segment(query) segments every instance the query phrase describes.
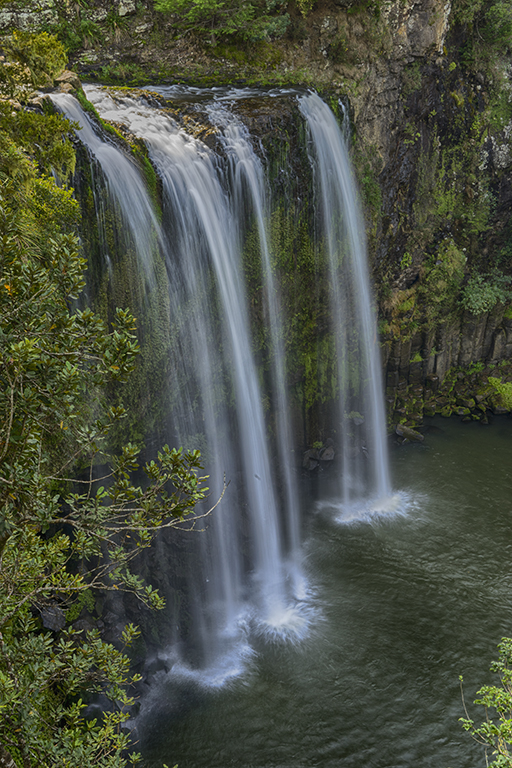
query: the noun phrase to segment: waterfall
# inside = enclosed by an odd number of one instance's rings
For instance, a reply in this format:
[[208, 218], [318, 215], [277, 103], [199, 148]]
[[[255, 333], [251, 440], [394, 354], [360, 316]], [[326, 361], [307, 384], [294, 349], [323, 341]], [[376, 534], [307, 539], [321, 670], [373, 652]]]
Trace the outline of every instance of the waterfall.
[[[87, 93], [103, 117], [126, 125], [132, 133], [144, 140], [163, 185], [163, 215], [171, 301], [171, 326], [174, 337], [173, 351], [181, 381], [174, 414], [174, 425], [179, 442], [192, 447], [197, 439], [205, 444], [214, 495], [220, 492], [223, 474], [230, 479], [242, 474], [242, 490], [230, 487], [210, 526], [209, 541], [203, 541], [206, 585], [202, 609], [196, 612], [205, 637], [203, 659], [209, 664], [221, 652], [211, 636], [237, 637], [237, 627], [253, 609], [244, 602], [247, 591], [257, 611], [256, 623], [267, 633], [278, 635], [296, 631], [301, 625], [294, 610], [295, 599], [286, 562], [289, 551], [298, 557], [298, 508], [289, 527], [289, 545], [282, 540], [276, 475], [270, 457], [259, 381], [254, 357], [240, 257], [242, 242], [240, 201], [230, 183], [228, 171], [206, 145], [181, 130], [170, 116], [130, 97], [113, 99], [101, 89], [87, 88]], [[251, 178], [254, 191], [253, 200], [262, 249], [269, 266], [264, 220], [261, 168], [246, 141], [243, 173]], [[240, 514], [247, 518], [250, 531], [250, 579], [242, 566]], [[281, 420], [285, 419], [283, 357], [277, 366]], [[288, 454], [285, 471], [287, 504], [298, 506], [291, 480]], [[278, 337], [276, 311], [272, 309], [274, 337]], [[226, 402], [232, 397], [235, 403], [230, 412]], [[273, 288], [269, 288], [272, 307], [275, 300]], [[292, 581], [300, 582], [295, 572]]]
[[[345, 504], [370, 493], [376, 497], [378, 505], [388, 499], [391, 491], [386, 441], [383, 389], [376, 325], [372, 304], [366, 253], [365, 229], [344, 137], [332, 111], [314, 92], [300, 98], [300, 108], [306, 120], [312, 146], [311, 155], [322, 216], [322, 223], [325, 236], [331, 287], [331, 308], [338, 368], [339, 406], [338, 419], [342, 441], [343, 470], [340, 474], [340, 494]], [[350, 433], [352, 424], [356, 429], [365, 423], [366, 442], [358, 444], [359, 450], [355, 452]], [[367, 475], [363, 468], [364, 463], [371, 465], [369, 490], [362, 484]]]
[[[78, 101], [68, 94], [52, 94], [52, 100], [56, 105], [68, 118], [79, 126], [79, 134], [80, 140], [100, 167], [107, 184], [111, 197], [119, 211], [126, 231], [131, 236], [139, 261], [144, 272], [149, 289], [154, 288], [153, 258], [155, 247], [155, 237], [160, 230], [149, 195], [140, 172], [136, 165], [117, 147], [98, 134], [91, 119], [82, 109]], [[106, 247], [105, 258], [110, 261]]]
[[256, 222], [262, 262], [263, 282], [267, 307], [267, 320], [270, 332], [272, 384], [276, 415], [276, 435], [286, 516], [292, 576], [295, 594], [301, 594], [301, 579], [299, 560], [301, 538], [298, 494], [292, 466], [293, 444], [290, 427], [289, 406], [286, 388], [286, 378], [282, 312], [278, 290], [274, 278], [267, 231], [269, 212], [266, 196], [263, 167], [250, 142], [249, 132], [242, 122], [223, 106], [214, 104], [208, 107], [208, 113], [212, 123], [222, 129], [221, 140], [231, 165], [231, 187], [234, 191], [238, 219], [243, 218], [244, 204], [244, 193], [247, 188]]
[[[140, 171], [127, 153], [107, 138], [71, 95], [55, 95], [55, 103], [78, 125], [77, 134], [100, 170], [123, 229], [136, 249], [148, 294], [160, 290], [163, 272], [156, 269], [155, 262], [165, 260], [168, 296], [166, 307], [166, 408], [170, 416], [169, 444], [201, 449], [214, 499], [222, 492], [224, 475], [230, 483], [222, 502], [193, 546], [187, 576], [189, 632], [195, 646], [194, 664], [200, 671], [217, 670], [216, 681], [239, 671], [240, 649], [249, 647], [255, 634], [270, 639], [300, 639], [307, 631], [315, 610], [301, 560], [301, 508], [290, 416], [289, 373], [286, 366], [285, 341], [289, 320], [281, 296], [276, 254], [268, 231], [273, 199], [267, 184], [264, 158], [255, 150], [248, 130], [236, 112], [236, 99], [261, 97], [261, 93], [234, 91], [227, 93], [202, 92], [199, 116], [215, 131], [215, 151], [182, 128], [169, 109], [145, 95], [110, 94], [105, 88], [86, 86], [86, 94], [103, 119], [121, 125], [144, 143], [161, 184], [162, 217], [157, 216]], [[309, 132], [309, 156], [313, 167], [319, 211], [318, 249], [326, 245], [339, 401], [336, 434], [342, 460], [338, 492], [345, 503], [360, 497], [389, 495], [379, 359], [367, 272], [364, 231], [344, 141], [331, 110], [316, 96], [286, 92], [296, 111], [298, 103]], [[267, 344], [268, 376], [262, 375], [251, 323], [243, 261], [249, 231], [257, 244]], [[182, 669], [191, 659], [176, 650], [179, 634], [169, 637], [170, 653]], [[265, 400], [271, 404], [270, 417], [263, 406]]]

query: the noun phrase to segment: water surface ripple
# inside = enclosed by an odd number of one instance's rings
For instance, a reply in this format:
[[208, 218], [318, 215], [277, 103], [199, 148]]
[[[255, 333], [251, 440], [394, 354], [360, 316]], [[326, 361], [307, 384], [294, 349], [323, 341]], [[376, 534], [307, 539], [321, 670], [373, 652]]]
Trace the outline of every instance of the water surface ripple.
[[318, 623], [300, 645], [262, 642], [243, 675], [216, 689], [175, 681], [159, 691], [158, 699], [137, 724], [144, 756], [150, 766], [179, 764], [179, 768], [340, 768], [477, 768], [485, 766], [484, 752], [462, 731], [457, 719], [463, 715], [458, 676], [464, 674], [467, 700], [471, 702], [478, 687], [491, 679], [488, 669], [502, 635], [512, 635], [511, 574], [512, 532], [512, 420], [497, 420], [491, 428], [439, 419], [422, 444], [403, 447], [392, 455], [393, 485], [400, 497], [400, 509], [346, 522], [329, 510], [329, 504], [311, 503], [310, 530], [305, 556], [317, 593]]

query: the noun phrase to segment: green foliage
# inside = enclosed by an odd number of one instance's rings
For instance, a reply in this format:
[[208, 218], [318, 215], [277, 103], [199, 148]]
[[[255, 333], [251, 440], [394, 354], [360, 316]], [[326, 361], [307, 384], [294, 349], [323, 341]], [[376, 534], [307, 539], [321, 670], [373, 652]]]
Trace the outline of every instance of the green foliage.
[[496, 66], [501, 56], [505, 54], [509, 48], [512, 31], [512, 3], [508, 0], [501, 0], [485, 3], [481, 0], [457, 0], [453, 7], [453, 17], [456, 22], [465, 26], [468, 37], [462, 53], [463, 60], [466, 65], [486, 71], [488, 75], [496, 74]]
[[[478, 743], [485, 747], [486, 753], [486, 764], [491, 768], [512, 768], [512, 638], [503, 638], [498, 646], [500, 658], [491, 665], [491, 671], [499, 676], [499, 684], [483, 686], [478, 692], [478, 697], [474, 703], [485, 708], [485, 720], [480, 726], [476, 726], [474, 720], [470, 718], [465, 705], [466, 717], [461, 719], [462, 726], [473, 738]], [[495, 759], [489, 763], [487, 757], [488, 750]], [[460, 678], [462, 688], [462, 678]]]
[[[88, 308], [75, 308], [84, 284], [84, 266], [75, 232], [79, 210], [70, 190], [57, 185], [50, 172], [53, 167], [64, 177], [75, 161], [66, 143], [67, 122], [50, 116], [26, 116], [1, 109], [0, 149], [0, 758], [13, 757], [20, 765], [47, 768], [81, 765], [85, 768], [123, 768], [130, 735], [120, 728], [133, 701], [126, 690], [138, 678], [130, 674], [126, 653], [103, 641], [96, 630], [84, 633], [66, 626], [85, 607], [91, 610], [96, 591], [134, 594], [146, 606], [162, 607], [162, 598], [136, 574], [131, 563], [139, 552], [148, 548], [160, 528], [192, 527], [197, 516], [194, 506], [206, 496], [198, 452], [164, 448], [142, 468], [145, 478], [143, 486], [133, 478], [139, 470], [139, 448], [126, 444], [117, 456], [108, 451], [108, 432], [127, 415], [121, 404], [108, 405], [103, 398], [105, 387], [126, 379], [134, 367], [138, 347], [135, 320], [128, 310], [116, 309], [111, 327]], [[84, 700], [91, 692], [101, 692], [111, 700], [113, 709], [95, 722], [83, 719]], [[137, 630], [128, 625], [121, 639], [125, 647], [137, 637]], [[102, 478], [92, 481], [94, 465], [102, 465]], [[84, 470], [80, 481], [73, 478], [78, 466]], [[41, 140], [32, 143], [38, 131]]]
[[504, 407], [508, 410], [512, 411], [512, 382], [504, 382], [500, 379], [496, 377], [489, 377], [488, 380], [494, 389], [496, 396], [494, 399], [497, 405]]
[[40, 33], [35, 35], [29, 32], [15, 31], [12, 36], [3, 42], [3, 47], [8, 56], [29, 69], [32, 76], [34, 85], [44, 85], [48, 78], [52, 78], [59, 74], [65, 67], [67, 63], [67, 57], [64, 47], [57, 41], [55, 37], [45, 32]]
[[442, 152], [433, 194], [435, 206], [435, 216], [455, 220], [462, 225], [466, 237], [477, 236], [489, 227], [489, 219], [493, 209], [494, 201], [488, 185], [488, 178], [479, 174], [479, 182], [476, 175], [480, 161], [479, 157], [479, 140], [475, 140], [480, 130], [475, 126], [475, 134]]
[[454, 3], [453, 10], [453, 17], [456, 22], [463, 24], [471, 24], [483, 5], [483, 0], [458, 0]]
[[417, 131], [413, 125], [409, 122], [404, 125], [404, 133], [406, 134], [406, 138], [404, 138], [404, 144], [408, 146], [413, 146], [421, 137], [421, 133]]
[[496, 54], [504, 52], [508, 49], [512, 35], [512, 5], [509, 1], [492, 3], [485, 13], [484, 22], [480, 29], [480, 33], [486, 45], [491, 46]]
[[378, 180], [379, 174], [382, 169], [382, 159], [377, 148], [375, 146], [357, 141], [353, 154], [353, 159], [364, 205], [366, 209], [367, 218], [371, 220], [372, 225], [369, 229], [369, 236], [374, 237], [377, 231], [379, 222], [382, 214], [382, 194], [380, 185]]
[[110, 10], [107, 14], [105, 21], [105, 25], [115, 34], [119, 33], [119, 31], [125, 29], [127, 26], [127, 22], [126, 18], [122, 17], [114, 10]]
[[100, 79], [102, 83], [140, 86], [146, 83], [151, 82], [151, 78], [145, 69], [135, 62], [120, 61], [118, 63], [103, 65], [100, 71]]
[[504, 303], [511, 299], [512, 293], [508, 287], [512, 279], [504, 275], [497, 270], [484, 274], [473, 274], [464, 288], [462, 292], [461, 304], [464, 309], [469, 310], [472, 314], [477, 315], [491, 311], [498, 302]]
[[21, 110], [17, 113], [15, 122], [12, 118], [12, 108], [9, 104], [0, 102], [0, 131], [5, 138], [8, 134], [19, 148], [30, 154], [35, 161], [40, 167], [52, 169], [61, 180], [65, 180], [74, 170], [75, 164], [75, 156], [72, 146], [67, 137], [70, 126], [69, 121], [61, 115], [55, 114], [43, 114]]
[[405, 67], [402, 74], [403, 83], [403, 87], [402, 91], [404, 96], [407, 96], [412, 93], [421, 89], [422, 80], [422, 76], [419, 62], [415, 62]]
[[402, 270], [406, 269], [411, 266], [412, 262], [412, 257], [411, 255], [407, 250], [403, 255], [400, 261], [400, 266]]
[[445, 241], [439, 248], [437, 252], [425, 261], [424, 274], [420, 289], [427, 316], [432, 320], [455, 309], [456, 301], [464, 275], [464, 271], [466, 260], [464, 254], [456, 245], [452, 239]]
[[249, 2], [239, 3], [234, 0], [155, 0], [155, 9], [160, 12], [176, 14], [182, 27], [193, 31], [201, 35], [209, 35], [214, 44], [217, 36], [224, 38], [235, 37], [252, 42], [280, 37], [284, 34], [289, 23], [289, 15], [282, 12], [285, 3], [274, 0], [266, 0], [266, 2]]
[[296, 0], [297, 5], [303, 17], [306, 17], [310, 12], [314, 6], [315, 0]]
[[341, 31], [328, 46], [327, 53], [329, 60], [334, 64], [352, 63], [352, 51], [347, 36]]
[[75, 602], [65, 613], [66, 622], [72, 622], [79, 618], [81, 613], [84, 608], [90, 613], [93, 613], [95, 606], [95, 598], [93, 592], [87, 589], [86, 590], [78, 594]]
[[36, 88], [44, 87], [53, 84], [53, 78], [66, 67], [67, 57], [64, 47], [54, 36], [44, 32], [36, 35], [21, 31], [16, 31], [2, 42], [6, 62], [0, 68], [0, 94], [18, 98], [23, 98]]

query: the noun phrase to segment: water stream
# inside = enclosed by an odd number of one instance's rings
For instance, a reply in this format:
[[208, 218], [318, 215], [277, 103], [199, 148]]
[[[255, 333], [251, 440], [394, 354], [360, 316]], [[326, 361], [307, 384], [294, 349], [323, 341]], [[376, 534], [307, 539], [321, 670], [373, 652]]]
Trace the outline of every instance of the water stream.
[[[146, 185], [138, 168], [115, 144], [99, 134], [92, 120], [82, 109], [79, 103], [72, 95], [52, 93], [52, 100], [66, 115], [69, 119], [78, 124], [80, 140], [87, 149], [93, 162], [93, 169], [97, 164], [108, 187], [111, 202], [118, 211], [124, 226], [118, 234], [127, 246], [129, 236], [133, 242], [142, 273], [147, 281], [149, 289], [153, 289], [155, 280], [153, 266], [154, 252], [158, 242], [160, 229]], [[102, 231], [105, 219], [104, 211], [98, 210], [98, 202], [95, 195], [97, 219], [103, 223]], [[105, 247], [105, 258], [110, 261], [108, 251]], [[97, 187], [93, 182], [93, 193]]]
[[288, 546], [294, 595], [302, 594], [302, 582], [300, 566], [300, 550], [301, 540], [300, 507], [297, 488], [293, 472], [293, 441], [291, 432], [286, 382], [285, 357], [283, 334], [283, 323], [279, 293], [274, 277], [267, 229], [270, 213], [267, 200], [263, 167], [251, 144], [249, 132], [242, 122], [224, 107], [214, 103], [207, 108], [212, 123], [222, 129], [221, 140], [230, 162], [231, 189], [234, 190], [237, 220], [244, 220], [245, 193], [248, 189], [258, 233], [267, 313], [266, 319], [271, 339], [272, 394], [275, 403], [277, 443], [283, 490], [283, 498], [287, 522]]
[[[342, 499], [345, 506], [374, 494], [373, 506], [388, 505], [391, 492], [387, 454], [382, 379], [375, 316], [372, 305], [366, 250], [365, 228], [345, 142], [342, 132], [331, 110], [314, 92], [300, 98], [300, 108], [306, 118], [312, 144], [311, 152], [316, 184], [321, 202], [322, 222], [326, 240], [331, 287], [332, 322], [335, 332], [339, 395], [339, 432], [343, 446], [343, 471], [338, 474], [339, 486], [334, 504]], [[366, 421], [366, 437], [360, 451], [355, 454], [348, 423], [351, 419], [354, 423]], [[370, 472], [364, 471], [362, 465], [368, 462], [370, 466]]]

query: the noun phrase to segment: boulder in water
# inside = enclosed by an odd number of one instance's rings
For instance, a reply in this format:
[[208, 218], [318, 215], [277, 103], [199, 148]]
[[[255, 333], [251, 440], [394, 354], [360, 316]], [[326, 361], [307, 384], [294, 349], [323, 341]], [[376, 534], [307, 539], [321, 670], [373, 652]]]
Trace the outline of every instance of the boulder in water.
[[310, 472], [318, 467], [319, 457], [318, 451], [313, 448], [307, 450], [303, 455], [302, 467]]
[[421, 442], [424, 440], [424, 436], [420, 433], [411, 428], [401, 424], [397, 424], [395, 430], [396, 434], [405, 439], [412, 441]]
[[333, 445], [330, 445], [323, 448], [319, 453], [319, 457], [321, 461], [331, 461], [335, 458], [335, 453]]

